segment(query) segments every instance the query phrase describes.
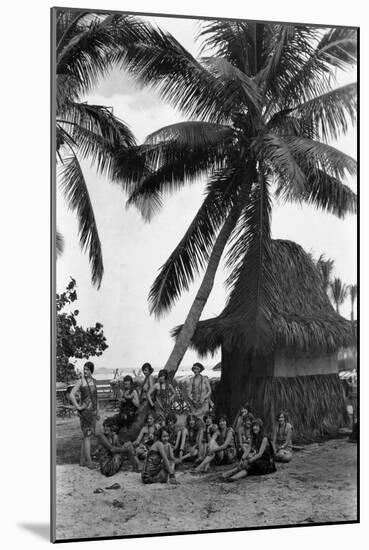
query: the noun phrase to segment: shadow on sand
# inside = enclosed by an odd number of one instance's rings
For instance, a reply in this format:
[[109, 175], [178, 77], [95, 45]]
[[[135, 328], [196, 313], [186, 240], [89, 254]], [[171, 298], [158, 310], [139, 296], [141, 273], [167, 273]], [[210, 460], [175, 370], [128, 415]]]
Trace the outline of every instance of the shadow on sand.
[[20, 523], [19, 526], [21, 528], [31, 532], [38, 536], [40, 538], [45, 539], [49, 541], [50, 539], [50, 527], [48, 523]]

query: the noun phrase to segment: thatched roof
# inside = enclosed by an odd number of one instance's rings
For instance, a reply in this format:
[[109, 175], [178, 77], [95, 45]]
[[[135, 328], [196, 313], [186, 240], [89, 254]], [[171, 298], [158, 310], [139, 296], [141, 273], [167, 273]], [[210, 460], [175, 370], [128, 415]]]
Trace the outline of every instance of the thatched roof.
[[[264, 356], [279, 348], [296, 352], [319, 353], [331, 353], [344, 346], [353, 344], [353, 332], [351, 322], [337, 314], [323, 288], [322, 280], [311, 258], [302, 247], [291, 241], [283, 240], [272, 240], [268, 255], [269, 259], [267, 268], [268, 288], [259, 287], [259, 304], [257, 313], [251, 311], [255, 303], [255, 287], [247, 280], [247, 268], [240, 279], [241, 283], [233, 290], [228, 303], [222, 313], [217, 317], [199, 322], [191, 344], [194, 349], [201, 355], [214, 352], [221, 346], [230, 351], [236, 347], [247, 351], [256, 344], [249, 343], [257, 341], [257, 351]], [[257, 323], [259, 332], [264, 331], [264, 336], [256, 341], [254, 327]], [[178, 334], [180, 326], [173, 331], [174, 335]]]

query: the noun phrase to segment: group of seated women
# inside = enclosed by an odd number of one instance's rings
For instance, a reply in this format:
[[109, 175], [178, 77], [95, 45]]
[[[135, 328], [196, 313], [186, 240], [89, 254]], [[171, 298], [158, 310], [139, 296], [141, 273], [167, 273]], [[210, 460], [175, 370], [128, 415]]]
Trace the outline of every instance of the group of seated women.
[[[246, 405], [240, 409], [233, 426], [229, 425], [226, 416], [221, 415], [216, 419], [210, 412], [201, 418], [192, 414], [188, 414], [184, 427], [177, 426], [177, 415], [171, 412], [165, 417], [157, 416], [152, 411], [147, 414], [145, 423], [135, 440], [119, 445], [117, 437], [118, 425], [112, 422], [112, 416], [104, 421], [104, 431], [99, 437], [102, 453], [100, 457], [100, 468], [103, 475], [111, 476], [120, 469], [124, 455], [128, 457], [135, 471], [141, 470], [142, 480], [146, 484], [167, 482], [176, 483], [175, 470], [185, 461], [193, 461], [193, 473], [208, 472], [212, 464], [219, 465], [234, 465], [220, 477], [226, 481], [236, 481], [248, 475], [263, 475], [276, 471], [275, 461], [288, 462], [292, 459], [292, 426], [288, 421], [287, 413], [282, 411], [278, 414], [271, 438], [265, 433], [262, 420], [254, 417]], [[143, 468], [139, 465], [143, 459]]]

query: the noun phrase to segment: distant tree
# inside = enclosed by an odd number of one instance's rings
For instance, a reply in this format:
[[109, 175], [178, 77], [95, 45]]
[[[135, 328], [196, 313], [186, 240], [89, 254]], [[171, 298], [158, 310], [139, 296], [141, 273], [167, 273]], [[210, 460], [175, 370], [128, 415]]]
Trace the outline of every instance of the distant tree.
[[346, 298], [348, 290], [348, 286], [343, 283], [342, 282], [340, 278], [335, 278], [330, 284], [330, 286], [331, 296], [335, 304], [337, 313], [339, 313], [339, 306], [343, 304]]
[[351, 302], [351, 321], [354, 321], [354, 304], [357, 297], [357, 285], [355, 284], [348, 286]]
[[103, 352], [108, 346], [103, 331], [103, 325], [97, 322], [94, 327], [84, 328], [78, 325], [76, 318], [80, 312], [77, 309], [69, 312], [63, 311], [65, 307], [71, 304], [77, 300], [76, 283], [75, 279], [71, 278], [65, 292], [56, 295], [57, 324], [56, 337], [56, 381], [67, 382], [75, 377], [74, 367], [70, 360], [72, 358], [84, 358], [88, 359], [93, 356], [101, 356]]
[[325, 257], [323, 253], [316, 262], [316, 265], [318, 269], [323, 282], [324, 289], [326, 293], [328, 293], [328, 289], [331, 281], [331, 277], [333, 269], [334, 264], [334, 260]]

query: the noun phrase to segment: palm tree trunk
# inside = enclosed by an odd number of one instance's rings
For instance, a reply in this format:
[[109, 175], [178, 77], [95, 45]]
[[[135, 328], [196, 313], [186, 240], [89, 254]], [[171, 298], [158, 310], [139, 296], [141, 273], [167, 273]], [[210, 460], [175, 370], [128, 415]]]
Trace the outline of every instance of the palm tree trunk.
[[176, 342], [164, 368], [169, 372], [170, 377], [174, 376], [178, 368], [189, 345], [209, 296], [213, 286], [216, 273], [223, 252], [232, 231], [235, 226], [245, 202], [239, 199], [236, 205], [231, 212], [218, 235], [211, 254], [208, 263], [202, 282], [180, 332], [176, 340]]

